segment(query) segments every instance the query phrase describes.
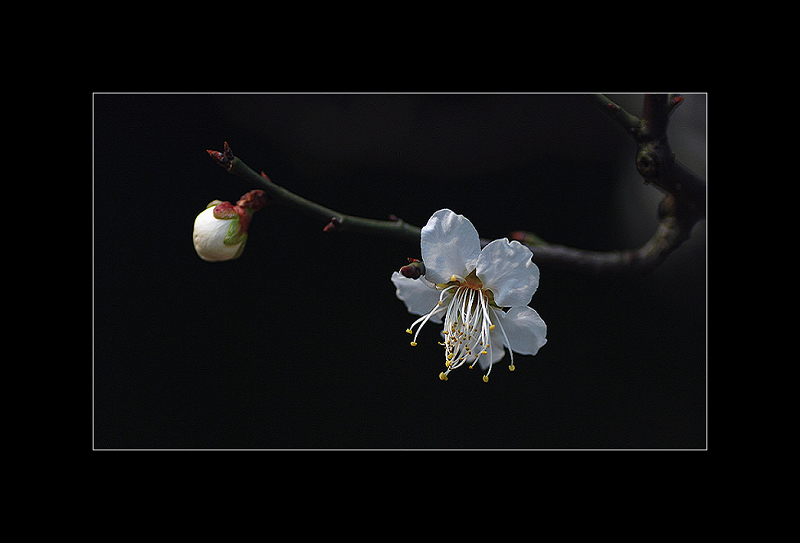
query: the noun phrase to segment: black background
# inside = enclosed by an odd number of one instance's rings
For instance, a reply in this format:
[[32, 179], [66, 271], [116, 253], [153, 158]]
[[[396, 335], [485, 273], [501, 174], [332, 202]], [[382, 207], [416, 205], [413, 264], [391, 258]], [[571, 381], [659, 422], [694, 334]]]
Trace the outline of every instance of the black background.
[[[511, 374], [504, 359], [484, 384], [476, 370], [456, 370], [445, 383], [438, 379], [444, 360], [437, 327], [426, 326], [415, 349], [404, 331], [414, 319], [396, 297], [390, 274], [420, 252], [416, 244], [349, 233], [322, 233], [323, 223], [282, 207], [269, 207], [255, 215], [241, 259], [211, 264], [197, 258], [191, 240], [193, 219], [213, 199], [234, 201], [250, 188], [215, 164], [206, 153], [228, 141], [238, 157], [286, 188], [341, 212], [380, 219], [393, 214], [421, 227], [435, 210], [447, 207], [468, 217], [483, 237], [496, 238], [526, 228], [551, 242], [597, 250], [631, 248], [648, 240], [655, 226], [658, 190], [643, 185], [633, 166], [634, 143], [582, 95], [412, 94], [96, 94], [92, 96], [94, 125], [94, 266], [93, 447], [98, 449], [403, 448], [531, 448], [535, 449], [706, 448], [706, 271], [704, 223], [695, 228], [693, 238], [650, 275], [630, 277], [595, 277], [541, 266], [541, 283], [531, 303], [548, 325], [548, 344], [534, 357], [520, 356]], [[680, 159], [704, 175], [705, 95], [689, 95], [673, 116], [669, 137]], [[640, 113], [641, 95], [619, 97], [634, 114]], [[699, 148], [700, 163], [692, 163], [687, 150]]]

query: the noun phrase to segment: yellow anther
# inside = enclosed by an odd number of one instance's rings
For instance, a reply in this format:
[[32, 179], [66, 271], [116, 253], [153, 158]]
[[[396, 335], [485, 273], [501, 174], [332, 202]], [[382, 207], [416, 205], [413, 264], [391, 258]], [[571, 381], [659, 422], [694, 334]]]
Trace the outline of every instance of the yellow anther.
[[489, 330], [494, 330], [496, 326], [497, 325], [492, 324], [489, 326]]
[[406, 328], [406, 333], [410, 334], [414, 334], [413, 333], [412, 329], [408, 328], [407, 330]]
[[484, 350], [482, 350], [480, 354], [483, 355], [489, 354], [488, 353], [488, 352]]
[[489, 382], [487, 381], [489, 380], [488, 375], [484, 375], [483, 377], [483, 381], [485, 382]]
[[410, 345], [413, 347], [417, 346], [417, 343], [413, 341], [409, 343], [411, 344]]
[[448, 360], [445, 363], [445, 365], [448, 369], [451, 365], [451, 362], [452, 361]]
[[443, 372], [442, 371], [439, 375], [440, 380], [445, 381], [449, 380], [448, 379], [448, 376]]
[[515, 366], [512, 364], [510, 365], [509, 366], [509, 371], [513, 371], [515, 370]]

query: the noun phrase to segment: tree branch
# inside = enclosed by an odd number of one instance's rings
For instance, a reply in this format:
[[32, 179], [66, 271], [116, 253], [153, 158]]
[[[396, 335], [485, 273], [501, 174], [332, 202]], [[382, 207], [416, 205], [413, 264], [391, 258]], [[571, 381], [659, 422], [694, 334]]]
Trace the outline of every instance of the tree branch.
[[642, 119], [630, 114], [602, 94], [588, 95], [591, 100], [618, 122], [635, 141], [637, 145], [636, 162], [637, 170], [646, 183], [651, 183], [677, 199], [677, 205], [683, 208], [681, 213], [685, 219], [693, 218], [696, 222], [705, 218], [706, 198], [706, 182], [695, 173], [677, 161], [671, 150], [667, 137], [667, 131], [669, 116], [675, 108], [683, 102], [683, 96], [676, 94], [647, 94], [644, 99]]
[[659, 209], [662, 218], [653, 236], [642, 246], [633, 250], [602, 252], [589, 251], [546, 243], [533, 234], [525, 231], [513, 232], [510, 237], [523, 243], [533, 252], [533, 260], [538, 264], [561, 269], [570, 269], [595, 274], [630, 273], [644, 273], [652, 271], [672, 252], [688, 239], [691, 228], [686, 222], [678, 219], [671, 208], [673, 198], [668, 194]]
[[234, 156], [226, 141], [224, 147], [224, 154], [216, 151], [207, 151], [213, 158], [231, 174], [239, 176], [249, 184], [257, 186], [263, 190], [271, 201], [302, 212], [308, 215], [327, 222], [324, 231], [346, 231], [413, 240], [419, 241], [421, 229], [394, 217], [390, 220], [379, 220], [357, 217], [338, 212], [297, 195], [271, 181], [264, 173], [258, 174], [239, 158]]
[[[667, 193], [659, 208], [660, 223], [650, 240], [638, 249], [621, 251], [597, 252], [550, 244], [530, 232], [518, 231], [509, 235], [531, 249], [534, 261], [538, 264], [593, 273], [618, 273], [651, 271], [688, 238], [694, 225], [705, 217], [706, 197], [706, 183], [692, 171], [676, 161], [667, 141], [668, 116], [683, 100], [682, 95], [646, 95], [641, 119], [629, 113], [602, 94], [593, 94], [587, 96], [633, 137], [637, 145], [636, 166], [646, 183], [651, 183]], [[297, 210], [327, 223], [323, 231], [348, 231], [409, 240], [419, 243], [421, 229], [392, 216], [389, 221], [364, 218], [344, 214], [303, 198], [272, 182], [264, 173], [258, 174], [240, 159], [234, 156], [226, 141], [223, 152], [208, 151], [214, 160], [229, 172], [262, 189], [271, 201]], [[421, 264], [403, 267], [417, 275], [425, 267]], [[481, 239], [482, 247], [491, 240]]]

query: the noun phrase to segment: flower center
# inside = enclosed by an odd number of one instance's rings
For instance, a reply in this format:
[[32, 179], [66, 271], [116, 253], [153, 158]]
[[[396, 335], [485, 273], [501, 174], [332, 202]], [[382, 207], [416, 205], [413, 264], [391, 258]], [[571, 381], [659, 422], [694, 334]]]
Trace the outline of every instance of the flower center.
[[[482, 380], [487, 381], [492, 365], [492, 345], [490, 334], [496, 327], [492, 320], [496, 306], [492, 292], [484, 288], [474, 271], [465, 278], [453, 275], [448, 283], [435, 285], [441, 292], [437, 305], [427, 314], [416, 320], [406, 332], [415, 336], [410, 345], [415, 346], [420, 331], [426, 322], [435, 315], [445, 312], [444, 321], [444, 339], [446, 371], [440, 373], [439, 378], [446, 381], [450, 372], [468, 362], [471, 368], [483, 356], [489, 356], [488, 369]], [[419, 324], [415, 334], [413, 328]]]
[[439, 375], [445, 381], [449, 372], [469, 361], [473, 364], [483, 355], [490, 355], [491, 345], [489, 332], [495, 328], [489, 313], [489, 297], [486, 292], [476, 287], [474, 283], [466, 282], [458, 286], [447, 310], [444, 321], [445, 351], [447, 370]]

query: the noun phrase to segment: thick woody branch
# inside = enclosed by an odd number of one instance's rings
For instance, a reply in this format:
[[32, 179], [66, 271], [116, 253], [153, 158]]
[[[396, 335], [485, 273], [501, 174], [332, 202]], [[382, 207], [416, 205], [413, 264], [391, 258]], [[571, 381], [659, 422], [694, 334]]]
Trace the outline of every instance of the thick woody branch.
[[660, 207], [661, 221], [651, 239], [637, 249], [620, 251], [600, 252], [584, 250], [546, 243], [531, 233], [522, 231], [513, 232], [510, 237], [523, 243], [532, 251], [534, 260], [537, 264], [562, 269], [570, 269], [595, 274], [646, 273], [652, 271], [672, 252], [688, 239], [692, 225], [674, 215], [672, 196], [667, 196]]
[[676, 94], [647, 94], [644, 99], [642, 119], [633, 116], [602, 94], [588, 95], [592, 101], [608, 114], [630, 134], [637, 144], [636, 161], [637, 170], [646, 183], [650, 183], [676, 198], [676, 203], [682, 210], [685, 219], [701, 220], [705, 217], [706, 201], [706, 182], [694, 172], [676, 160], [668, 142], [667, 131], [669, 116], [677, 106], [683, 102], [683, 96]]

